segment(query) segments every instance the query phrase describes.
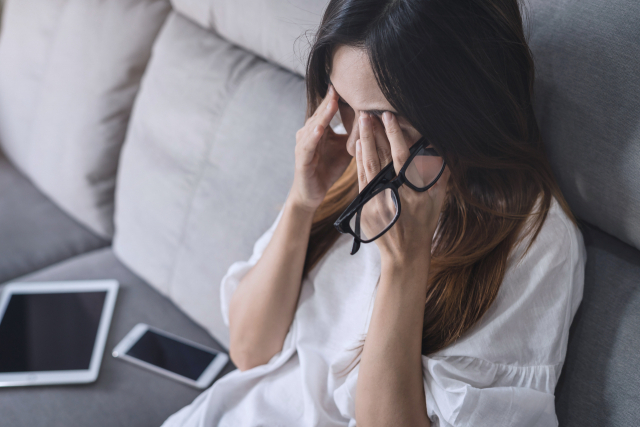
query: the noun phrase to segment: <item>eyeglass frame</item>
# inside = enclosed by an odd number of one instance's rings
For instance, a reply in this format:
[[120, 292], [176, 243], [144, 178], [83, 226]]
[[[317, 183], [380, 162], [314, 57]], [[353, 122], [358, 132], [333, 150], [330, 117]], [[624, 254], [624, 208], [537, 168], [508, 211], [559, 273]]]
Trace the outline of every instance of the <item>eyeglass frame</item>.
[[[365, 187], [338, 218], [335, 222], [334, 225], [341, 234], [350, 234], [354, 237], [354, 241], [351, 253], [353, 256], [359, 249], [361, 243], [370, 243], [385, 234], [396, 222], [401, 212], [401, 204], [398, 189], [405, 184], [414, 191], [419, 192], [424, 192], [431, 188], [439, 180], [443, 173], [446, 166], [446, 162], [443, 157], [443, 164], [441, 169], [433, 181], [426, 186], [421, 188], [414, 185], [406, 178], [406, 170], [421, 149], [429, 150], [433, 156], [442, 157], [432, 148], [424, 148], [428, 141], [425, 137], [422, 137], [411, 146], [409, 150], [410, 154], [407, 160], [404, 164], [395, 178], [391, 178], [395, 172], [393, 161], [386, 165], [381, 170]], [[394, 217], [384, 230], [371, 239], [361, 239], [352, 229], [349, 223], [354, 215], [359, 214], [363, 206], [374, 197], [387, 189], [391, 189], [394, 196], [394, 203], [397, 209]], [[360, 222], [358, 217], [356, 225], [357, 228]]]

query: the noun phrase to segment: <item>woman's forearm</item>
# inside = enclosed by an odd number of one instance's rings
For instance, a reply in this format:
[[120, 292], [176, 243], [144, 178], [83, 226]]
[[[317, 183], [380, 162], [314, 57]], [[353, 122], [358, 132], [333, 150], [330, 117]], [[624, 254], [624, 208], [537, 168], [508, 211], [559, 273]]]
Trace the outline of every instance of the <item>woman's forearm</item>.
[[411, 263], [403, 267], [383, 264], [370, 325], [367, 333], [359, 369], [356, 396], [356, 418], [358, 426], [431, 426], [427, 414], [424, 390], [421, 351], [421, 339], [426, 292], [429, 258]]
[[275, 354], [281, 350], [287, 333], [293, 320], [299, 295], [304, 264], [314, 213], [300, 206], [290, 197], [285, 203], [282, 216], [269, 243], [256, 265], [244, 276], [231, 298], [229, 310], [230, 336], [230, 357], [240, 370], [245, 370], [268, 362]]

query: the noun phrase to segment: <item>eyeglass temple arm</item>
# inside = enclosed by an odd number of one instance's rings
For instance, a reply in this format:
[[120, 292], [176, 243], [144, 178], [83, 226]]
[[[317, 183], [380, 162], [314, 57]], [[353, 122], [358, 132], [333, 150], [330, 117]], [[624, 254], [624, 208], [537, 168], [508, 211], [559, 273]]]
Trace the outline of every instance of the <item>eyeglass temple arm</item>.
[[[355, 229], [355, 233], [359, 235], [360, 233], [360, 218], [361, 208], [357, 211], [356, 216]], [[360, 247], [360, 241], [354, 237], [354, 241], [351, 252], [350, 254], [353, 255], [358, 252], [358, 251]]]

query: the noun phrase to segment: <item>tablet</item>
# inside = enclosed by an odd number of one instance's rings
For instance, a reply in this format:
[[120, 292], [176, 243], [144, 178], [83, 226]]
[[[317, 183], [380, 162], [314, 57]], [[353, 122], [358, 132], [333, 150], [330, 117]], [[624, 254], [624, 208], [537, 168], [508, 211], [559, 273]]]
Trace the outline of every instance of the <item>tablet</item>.
[[98, 376], [119, 285], [116, 280], [94, 280], [88, 281], [39, 282], [35, 283], [12, 283], [5, 286], [0, 299], [0, 386], [21, 386], [55, 384], [88, 383], [95, 381]]

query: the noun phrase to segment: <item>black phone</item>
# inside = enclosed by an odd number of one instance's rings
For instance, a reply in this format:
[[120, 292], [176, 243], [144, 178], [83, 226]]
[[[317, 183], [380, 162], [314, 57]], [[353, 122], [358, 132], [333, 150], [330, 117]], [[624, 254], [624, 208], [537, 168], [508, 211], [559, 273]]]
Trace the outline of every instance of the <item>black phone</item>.
[[229, 359], [225, 353], [215, 350], [166, 332], [141, 323], [135, 326], [114, 349], [112, 355], [127, 361], [200, 389], [208, 387], [215, 378], [226, 365]]

